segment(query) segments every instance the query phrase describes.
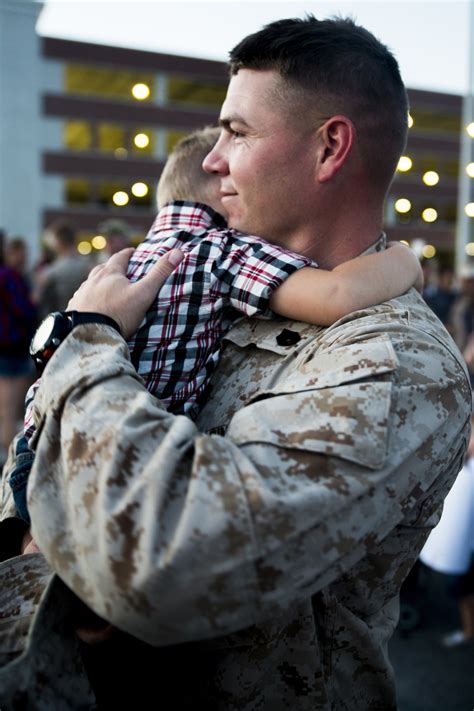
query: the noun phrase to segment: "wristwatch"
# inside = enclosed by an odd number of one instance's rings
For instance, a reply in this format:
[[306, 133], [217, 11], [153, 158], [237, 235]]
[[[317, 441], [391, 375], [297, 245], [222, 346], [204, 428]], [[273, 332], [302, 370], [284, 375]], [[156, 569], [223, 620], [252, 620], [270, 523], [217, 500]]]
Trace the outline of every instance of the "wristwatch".
[[111, 326], [121, 333], [120, 328], [115, 320], [103, 314], [91, 312], [64, 311], [66, 312], [54, 312], [49, 314], [41, 323], [32, 339], [29, 351], [32, 358], [35, 364], [38, 375], [42, 373], [47, 363], [57, 349], [74, 327], [78, 325], [91, 323], [104, 324]]

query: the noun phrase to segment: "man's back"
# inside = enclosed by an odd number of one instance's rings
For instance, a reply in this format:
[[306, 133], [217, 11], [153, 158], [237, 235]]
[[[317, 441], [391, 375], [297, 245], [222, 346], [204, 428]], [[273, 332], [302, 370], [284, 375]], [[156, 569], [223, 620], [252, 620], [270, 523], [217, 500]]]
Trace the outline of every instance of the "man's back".
[[87, 278], [91, 265], [85, 258], [78, 255], [68, 255], [66, 256], [61, 256], [46, 269], [40, 288], [39, 301], [40, 315], [45, 316], [51, 312], [66, 309], [69, 300], [82, 283]]
[[[392, 674], [386, 647], [398, 619], [398, 592], [432, 526], [438, 521], [442, 501], [459, 470], [468, 430], [470, 395], [461, 356], [446, 331], [413, 290], [405, 296], [348, 318], [326, 329], [292, 323], [243, 322], [229, 333], [210, 399], [198, 421], [202, 428], [224, 429], [232, 412], [243, 400], [245, 407], [236, 414], [226, 434], [238, 442], [245, 440], [260, 453], [272, 478], [272, 466], [281, 473], [281, 458], [288, 474], [288, 496], [301, 491], [301, 477], [321, 483], [319, 503], [310, 499], [303, 526], [286, 515], [278, 522], [273, 501], [273, 526], [287, 527], [289, 537], [296, 526], [307, 530], [296, 545], [296, 558], [307, 545], [307, 588], [320, 591], [293, 609], [289, 619], [274, 617], [269, 628], [275, 630], [271, 655], [263, 643], [265, 631], [245, 632], [244, 637], [252, 640], [250, 655], [241, 648], [240, 664], [249, 669], [255, 655], [269, 674], [260, 692], [264, 708], [326, 709], [397, 708]], [[265, 554], [266, 568], [272, 567], [276, 593], [279, 577], [292, 575], [292, 562], [287, 549], [281, 558], [276, 547], [272, 563]], [[265, 442], [262, 433], [271, 431], [264, 421], [270, 414], [280, 426]], [[281, 658], [275, 657], [276, 645], [282, 639]], [[279, 687], [280, 703], [269, 700]], [[242, 670], [231, 677], [238, 688]], [[271, 539], [258, 541], [263, 549], [271, 545]], [[264, 520], [266, 503], [261, 503], [259, 514]], [[231, 664], [239, 665], [234, 650]], [[296, 653], [294, 667], [287, 659]], [[304, 506], [298, 512], [304, 518]]]
[[[386, 649], [398, 620], [398, 593], [430, 530], [438, 520], [441, 503], [459, 469], [469, 426], [470, 394], [462, 360], [451, 338], [413, 289], [408, 295], [343, 319], [326, 329], [293, 322], [248, 320], [237, 325], [226, 337], [222, 358], [212, 383], [211, 397], [198, 418], [199, 428], [226, 434], [258, 468], [258, 475], [244, 465], [240, 472], [245, 481], [256, 568], [242, 569], [242, 589], [235, 589], [223, 569], [221, 583], [196, 600], [197, 609], [218, 627], [231, 613], [246, 629], [208, 640], [155, 649], [121, 633], [103, 647], [85, 649], [85, 659], [101, 703], [125, 698], [134, 703], [153, 694], [172, 697], [177, 709], [195, 708], [199, 701], [206, 709], [287, 711], [352, 711], [356, 709], [396, 709], [395, 684]], [[236, 508], [233, 528], [226, 531], [219, 545], [227, 547], [230, 563], [234, 546], [242, 545], [249, 524]], [[258, 618], [268, 620], [250, 626], [242, 591], [253, 587]], [[214, 520], [204, 518], [194, 532], [203, 546], [212, 545]], [[168, 615], [165, 629], [172, 636], [186, 631], [187, 620]], [[216, 471], [215, 464], [201, 484], [212, 489]], [[106, 658], [114, 670], [113, 684], [101, 666]], [[159, 669], [161, 681], [157, 690], [151, 669]], [[179, 683], [185, 668], [186, 684]], [[233, 505], [231, 488], [227, 505]]]

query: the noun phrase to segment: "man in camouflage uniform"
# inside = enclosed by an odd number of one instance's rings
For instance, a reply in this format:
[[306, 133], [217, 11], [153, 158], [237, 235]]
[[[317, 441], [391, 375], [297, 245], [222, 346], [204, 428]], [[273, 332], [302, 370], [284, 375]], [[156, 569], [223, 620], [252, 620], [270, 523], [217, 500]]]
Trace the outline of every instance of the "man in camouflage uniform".
[[[49, 564], [68, 588], [53, 577], [39, 607], [27, 647], [30, 665], [35, 664], [31, 650], [41, 633], [53, 671], [38, 667], [21, 686], [22, 702], [40, 708], [42, 694], [31, 691], [35, 684], [61, 700], [57, 708], [91, 708], [91, 690], [77, 682], [85, 676], [70, 633], [58, 650], [58, 631], [74, 625], [74, 611], [59, 625], [67, 588], [115, 628], [109, 641], [81, 650], [99, 705], [151, 703], [177, 709], [198, 708], [246, 711], [396, 709], [396, 695], [386, 647], [397, 621], [399, 589], [439, 515], [442, 501], [462, 464], [468, 438], [471, 395], [463, 359], [446, 331], [413, 289], [401, 297], [351, 315], [325, 329], [288, 321], [242, 320], [227, 336], [209, 400], [196, 422], [169, 414], [144, 388], [130, 363], [125, 342], [111, 327], [91, 323], [74, 328], [47, 365], [35, 403], [39, 440], [28, 492], [33, 535]], [[240, 43], [231, 54], [232, 77], [221, 114], [222, 134], [204, 167], [221, 174], [223, 199], [233, 227], [284, 240], [285, 246], [310, 256], [329, 268], [357, 254], [383, 248], [382, 211], [384, 197], [405, 141], [407, 104], [395, 59], [368, 32], [342, 20], [318, 22], [311, 18], [274, 24]], [[141, 282], [131, 285], [124, 279], [127, 255], [115, 255], [107, 266], [97, 269], [69, 304], [72, 309], [104, 313], [118, 321], [125, 337], [136, 329], [149, 301], [173, 266], [165, 259]], [[71, 702], [66, 683], [75, 668], [77, 687]]]

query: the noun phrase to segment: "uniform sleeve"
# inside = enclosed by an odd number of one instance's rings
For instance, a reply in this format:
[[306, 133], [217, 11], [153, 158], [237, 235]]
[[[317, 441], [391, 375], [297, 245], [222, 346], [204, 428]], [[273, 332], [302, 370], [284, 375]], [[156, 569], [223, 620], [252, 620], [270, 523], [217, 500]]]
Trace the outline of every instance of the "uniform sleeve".
[[316, 266], [315, 262], [310, 259], [263, 241], [250, 242], [239, 255], [239, 269], [234, 273], [230, 288], [229, 298], [232, 306], [249, 317], [257, 315], [269, 317], [273, 314], [269, 309], [269, 301], [273, 291], [281, 285], [286, 278], [302, 267]]
[[169, 414], [143, 386], [131, 364], [126, 343], [110, 327], [90, 324], [76, 327], [48, 362], [33, 406], [40, 431], [28, 492], [33, 536], [52, 567], [72, 590], [98, 614], [119, 628], [151, 644], [158, 646], [219, 636], [269, 618], [328, 585], [371, 551], [428, 493], [438, 479], [449, 483], [460, 468], [469, 423], [470, 395], [463, 368], [440, 348], [424, 355], [423, 364], [409, 352], [400, 364], [383, 342], [376, 351], [372, 333], [364, 351], [360, 343], [325, 354], [316, 350], [294, 376], [241, 408], [231, 420], [226, 436], [202, 434], [188, 417]]

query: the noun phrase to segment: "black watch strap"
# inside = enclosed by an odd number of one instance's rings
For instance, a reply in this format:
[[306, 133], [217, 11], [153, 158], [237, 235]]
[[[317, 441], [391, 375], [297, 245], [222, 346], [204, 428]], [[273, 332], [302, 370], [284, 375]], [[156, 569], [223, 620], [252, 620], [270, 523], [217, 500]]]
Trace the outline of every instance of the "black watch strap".
[[78, 325], [92, 323], [102, 324], [112, 326], [120, 335], [121, 333], [120, 327], [116, 321], [110, 317], [100, 313], [92, 312], [67, 311], [63, 313], [72, 319], [72, 328]]

